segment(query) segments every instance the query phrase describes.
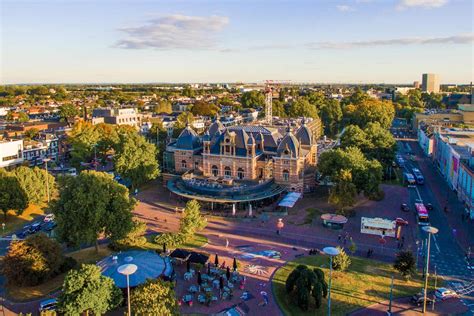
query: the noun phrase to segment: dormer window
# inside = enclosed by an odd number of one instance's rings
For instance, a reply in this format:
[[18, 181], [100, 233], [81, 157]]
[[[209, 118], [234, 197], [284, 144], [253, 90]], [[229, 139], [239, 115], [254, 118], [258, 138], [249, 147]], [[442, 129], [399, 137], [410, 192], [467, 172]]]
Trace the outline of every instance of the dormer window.
[[284, 152], [285, 155], [289, 155], [289, 150], [287, 149], [285, 149]]

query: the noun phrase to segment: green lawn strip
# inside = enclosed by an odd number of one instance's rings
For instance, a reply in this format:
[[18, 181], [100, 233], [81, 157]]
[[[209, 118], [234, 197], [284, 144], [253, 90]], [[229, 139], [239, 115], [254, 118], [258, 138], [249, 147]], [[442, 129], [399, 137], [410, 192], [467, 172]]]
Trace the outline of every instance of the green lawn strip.
[[[377, 303], [388, 300], [389, 298], [391, 275], [394, 274], [393, 298], [410, 296], [419, 292], [423, 285], [422, 279], [416, 278], [408, 281], [401, 277], [395, 272], [390, 264], [380, 262], [361, 258], [351, 257], [352, 263], [348, 270], [344, 272], [333, 271], [332, 296], [332, 311], [334, 315], [344, 315], [349, 312]], [[285, 315], [296, 315], [300, 316], [313, 315], [326, 315], [327, 311], [327, 305], [325, 300], [319, 310], [314, 310], [314, 305], [311, 304], [310, 310], [304, 312], [297, 306], [293, 304], [295, 299], [286, 294], [285, 283], [289, 274], [297, 265], [302, 264], [306, 265], [311, 268], [321, 267], [325, 273], [326, 279], [329, 277], [329, 258], [325, 256], [310, 256], [296, 259], [277, 270], [272, 280], [275, 294], [277, 302]], [[438, 286], [440, 286], [439, 279]]]
[[187, 242], [183, 244], [176, 248], [199, 248], [203, 246], [208, 243], [208, 239], [206, 236], [198, 234], [195, 234], [192, 239], [188, 240]]

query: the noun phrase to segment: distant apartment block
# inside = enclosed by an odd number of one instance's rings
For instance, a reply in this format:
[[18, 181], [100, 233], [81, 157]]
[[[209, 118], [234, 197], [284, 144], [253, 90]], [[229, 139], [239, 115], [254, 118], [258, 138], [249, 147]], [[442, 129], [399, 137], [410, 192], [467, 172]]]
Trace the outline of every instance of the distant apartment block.
[[23, 155], [23, 140], [0, 140], [0, 167], [11, 167], [17, 165], [22, 164], [24, 160]]
[[439, 76], [436, 74], [427, 73], [422, 75], [422, 91], [430, 93], [434, 92], [435, 93], [439, 93], [440, 91], [440, 87]]
[[93, 110], [92, 116], [92, 120], [93, 124], [105, 123], [109, 124], [118, 125], [128, 125], [138, 127], [140, 122], [139, 115], [136, 109], [132, 108], [97, 108]]

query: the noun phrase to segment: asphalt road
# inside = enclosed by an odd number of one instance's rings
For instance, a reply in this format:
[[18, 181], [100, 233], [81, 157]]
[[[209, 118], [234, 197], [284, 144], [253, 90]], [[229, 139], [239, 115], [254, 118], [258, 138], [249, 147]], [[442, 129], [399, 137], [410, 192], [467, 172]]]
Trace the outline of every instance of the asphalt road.
[[[464, 258], [465, 253], [456, 241], [453, 232], [447, 223], [446, 216], [443, 210], [445, 205], [440, 205], [438, 199], [434, 195], [431, 187], [440, 184], [427, 182], [423, 185], [417, 185], [408, 187], [409, 193], [410, 209], [415, 210], [414, 204], [420, 200], [424, 203], [431, 203], [435, 209], [429, 211], [430, 224], [440, 230], [431, 240], [430, 269], [430, 275], [434, 277], [434, 270], [440, 276], [453, 277], [456, 281], [448, 281], [448, 286], [458, 293], [463, 295], [462, 301], [467, 305], [474, 315], [474, 271], [468, 270]], [[413, 168], [420, 169], [417, 161], [411, 161], [408, 157], [407, 152], [411, 152], [420, 153], [415, 147], [419, 145], [414, 141], [403, 140], [399, 142], [399, 154], [402, 154], [405, 160], [404, 170], [409, 171]], [[420, 242], [420, 254], [419, 266], [423, 264], [421, 245], [421, 240], [426, 245], [427, 234], [419, 226], [417, 237]], [[433, 168], [432, 173], [438, 172]], [[440, 177], [438, 181], [443, 181]]]

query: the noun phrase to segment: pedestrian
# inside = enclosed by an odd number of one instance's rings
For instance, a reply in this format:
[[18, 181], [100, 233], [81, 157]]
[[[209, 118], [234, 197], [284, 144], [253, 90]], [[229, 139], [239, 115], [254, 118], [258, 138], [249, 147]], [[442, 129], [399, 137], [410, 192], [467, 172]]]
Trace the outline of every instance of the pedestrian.
[[225, 248], [228, 248], [229, 244], [229, 241], [226, 237], [226, 243]]
[[342, 236], [340, 233], [338, 236], [338, 241], [340, 242], [342, 238]]

